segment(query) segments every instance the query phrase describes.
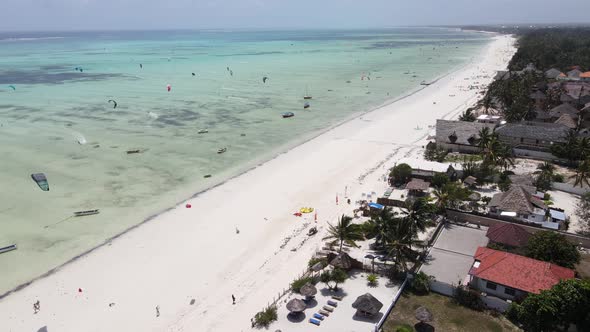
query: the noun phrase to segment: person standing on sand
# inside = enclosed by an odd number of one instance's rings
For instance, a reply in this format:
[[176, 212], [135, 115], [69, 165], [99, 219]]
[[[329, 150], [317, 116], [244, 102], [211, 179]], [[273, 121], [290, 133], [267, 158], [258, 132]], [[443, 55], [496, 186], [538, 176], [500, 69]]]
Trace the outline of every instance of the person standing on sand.
[[158, 304], [156, 307], [156, 317], [159, 317], [160, 315], [160, 308]]
[[37, 314], [40, 310], [40, 302], [38, 299], [34, 304], [33, 306], [34, 310], [34, 314]]
[[234, 295], [232, 293], [232, 304], [236, 305], [235, 304], [236, 299]]

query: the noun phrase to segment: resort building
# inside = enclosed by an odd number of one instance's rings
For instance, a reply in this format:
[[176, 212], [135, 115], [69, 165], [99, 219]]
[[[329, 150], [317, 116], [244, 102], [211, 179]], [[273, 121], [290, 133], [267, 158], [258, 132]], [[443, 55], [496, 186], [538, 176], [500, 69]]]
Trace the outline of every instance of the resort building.
[[502, 119], [502, 117], [498, 115], [482, 114], [476, 118], [476, 120], [478, 123], [482, 123], [496, 125], [501, 123]]
[[569, 80], [579, 80], [582, 73], [579, 69], [574, 69], [568, 72], [567, 71], [567, 76]]
[[526, 231], [523, 227], [513, 223], [499, 223], [489, 227], [486, 233], [486, 237], [489, 239], [490, 243], [498, 244], [504, 246], [512, 248], [522, 248], [527, 244], [531, 234]]
[[519, 186], [512, 186], [509, 190], [503, 193], [499, 193], [494, 195], [488, 205], [489, 211], [489, 215], [495, 217], [503, 217], [514, 218], [524, 222], [537, 224], [545, 228], [554, 229], [559, 229], [561, 224], [566, 218], [565, 214], [561, 211], [553, 209], [549, 209], [542, 200], [536, 197], [523, 187]]
[[474, 262], [469, 272], [470, 281], [469, 282], [470, 287], [479, 290], [487, 295], [491, 295], [506, 300], [513, 300], [522, 298], [528, 294], [538, 294], [543, 290], [549, 289], [560, 281], [574, 278], [574, 271], [557, 265], [510, 253], [491, 249], [483, 247], [479, 247], [476, 252], [474, 258]]
[[476, 141], [479, 136], [479, 132], [484, 128], [489, 128], [493, 130], [494, 124], [474, 122], [456, 121], [444, 120], [438, 119], [436, 126], [436, 142], [437, 146], [451, 152], [470, 153], [476, 153], [480, 150], [476, 145]]
[[561, 124], [533, 122], [524, 122], [520, 123], [509, 123], [499, 127], [495, 131], [502, 142], [514, 148], [538, 151], [550, 152], [550, 147], [556, 143], [564, 143], [569, 128]]
[[557, 77], [561, 75], [565, 76], [560, 70], [553, 68], [551, 68], [545, 72], [545, 77], [549, 79], [557, 79]]

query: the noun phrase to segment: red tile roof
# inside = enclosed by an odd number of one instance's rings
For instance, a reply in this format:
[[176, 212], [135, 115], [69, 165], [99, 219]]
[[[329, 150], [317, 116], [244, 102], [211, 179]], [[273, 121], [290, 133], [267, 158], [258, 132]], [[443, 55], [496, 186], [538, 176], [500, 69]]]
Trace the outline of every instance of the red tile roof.
[[500, 223], [494, 225], [489, 228], [486, 234], [490, 241], [507, 245], [514, 247], [522, 247], [526, 245], [531, 234], [527, 232], [524, 228], [515, 224], [509, 223]]
[[590, 71], [586, 72], [585, 72], [581, 74], [580, 75], [581, 78], [590, 78]]
[[478, 247], [474, 259], [481, 262], [478, 268], [473, 267], [469, 273], [473, 276], [506, 286], [524, 291], [530, 293], [538, 293], [542, 290], [550, 289], [554, 285], [558, 283], [561, 279], [570, 279], [574, 278], [574, 271], [557, 265], [505, 252], [482, 247]]

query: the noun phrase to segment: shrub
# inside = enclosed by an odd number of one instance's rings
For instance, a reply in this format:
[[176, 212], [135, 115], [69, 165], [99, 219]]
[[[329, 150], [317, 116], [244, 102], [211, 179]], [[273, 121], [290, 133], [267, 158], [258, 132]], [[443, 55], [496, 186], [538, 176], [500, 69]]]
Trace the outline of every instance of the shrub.
[[294, 292], [299, 293], [301, 287], [308, 283], [312, 282], [313, 280], [313, 278], [309, 277], [303, 277], [293, 281], [291, 285], [291, 290]]
[[312, 257], [308, 262], [308, 268], [310, 268], [314, 266], [315, 264], [320, 263], [322, 263], [324, 267], [325, 266], [327, 265], [327, 258], [323, 257]]
[[564, 176], [561, 174], [558, 173], [553, 175], [553, 182], [562, 183], [564, 182]]
[[411, 166], [405, 163], [404, 163], [397, 165], [391, 169], [390, 176], [391, 180], [394, 184], [399, 185], [407, 183], [410, 179], [411, 178], [412, 170]]
[[254, 326], [259, 327], [263, 327], [267, 328], [272, 322], [276, 321], [278, 317], [277, 313], [277, 309], [275, 306], [271, 306], [262, 311], [257, 313], [254, 318]]
[[[331, 270], [325, 270], [320, 276], [320, 281], [326, 284], [327, 287], [331, 290], [337, 291], [338, 284], [345, 282], [348, 277], [348, 275], [344, 270], [337, 268], [336, 269], [329, 271]], [[329, 283], [334, 283], [334, 285], [333, 286]]]
[[480, 294], [476, 291], [468, 288], [464, 286], [459, 286], [455, 288], [454, 300], [458, 304], [474, 310], [480, 311], [484, 310], [485, 306], [479, 295]]
[[526, 249], [526, 256], [535, 259], [550, 262], [568, 268], [574, 268], [575, 264], [579, 263], [581, 256], [575, 245], [572, 244], [561, 234], [550, 231], [541, 231], [533, 234], [529, 240]]
[[435, 174], [432, 179], [431, 183], [433, 187], [440, 188], [441, 188], [449, 182], [450, 180], [446, 173], [435, 173]]
[[403, 281], [406, 277], [407, 273], [400, 268], [396, 266], [393, 266], [387, 270], [387, 276], [391, 282], [399, 281]]
[[395, 331], [396, 332], [414, 332], [414, 328], [412, 326], [404, 324], [405, 325], [398, 326]]
[[378, 276], [375, 274], [371, 274], [367, 275], [367, 281], [369, 286], [377, 286], [378, 282]]
[[423, 272], [420, 272], [416, 274], [412, 280], [411, 285], [412, 289], [415, 293], [425, 295], [423, 294], [428, 294], [430, 291], [430, 282], [435, 279], [434, 278], [434, 277], [428, 275]]

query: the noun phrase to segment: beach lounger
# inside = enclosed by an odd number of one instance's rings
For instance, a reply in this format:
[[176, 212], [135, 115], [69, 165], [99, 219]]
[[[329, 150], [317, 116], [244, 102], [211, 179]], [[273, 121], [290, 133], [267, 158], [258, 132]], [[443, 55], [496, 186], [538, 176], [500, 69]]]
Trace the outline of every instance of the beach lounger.
[[343, 297], [344, 296], [331, 296], [331, 298], [335, 300], [342, 301]]
[[324, 316], [318, 313], [314, 313], [313, 316], [313, 317], [317, 319], [322, 320], [324, 319]]
[[327, 311], [322, 309], [323, 310], [319, 310], [319, 313], [324, 316], [327, 317], [329, 316], [330, 312]]
[[323, 309], [331, 313], [334, 311], [334, 308], [329, 306], [324, 306]]
[[312, 318], [310, 318], [309, 321], [311, 323], [318, 326], [320, 325], [320, 321], [316, 319]]
[[329, 300], [327, 301], [328, 305], [329, 305], [333, 307], [337, 307], [338, 305], [338, 303], [334, 301]]

